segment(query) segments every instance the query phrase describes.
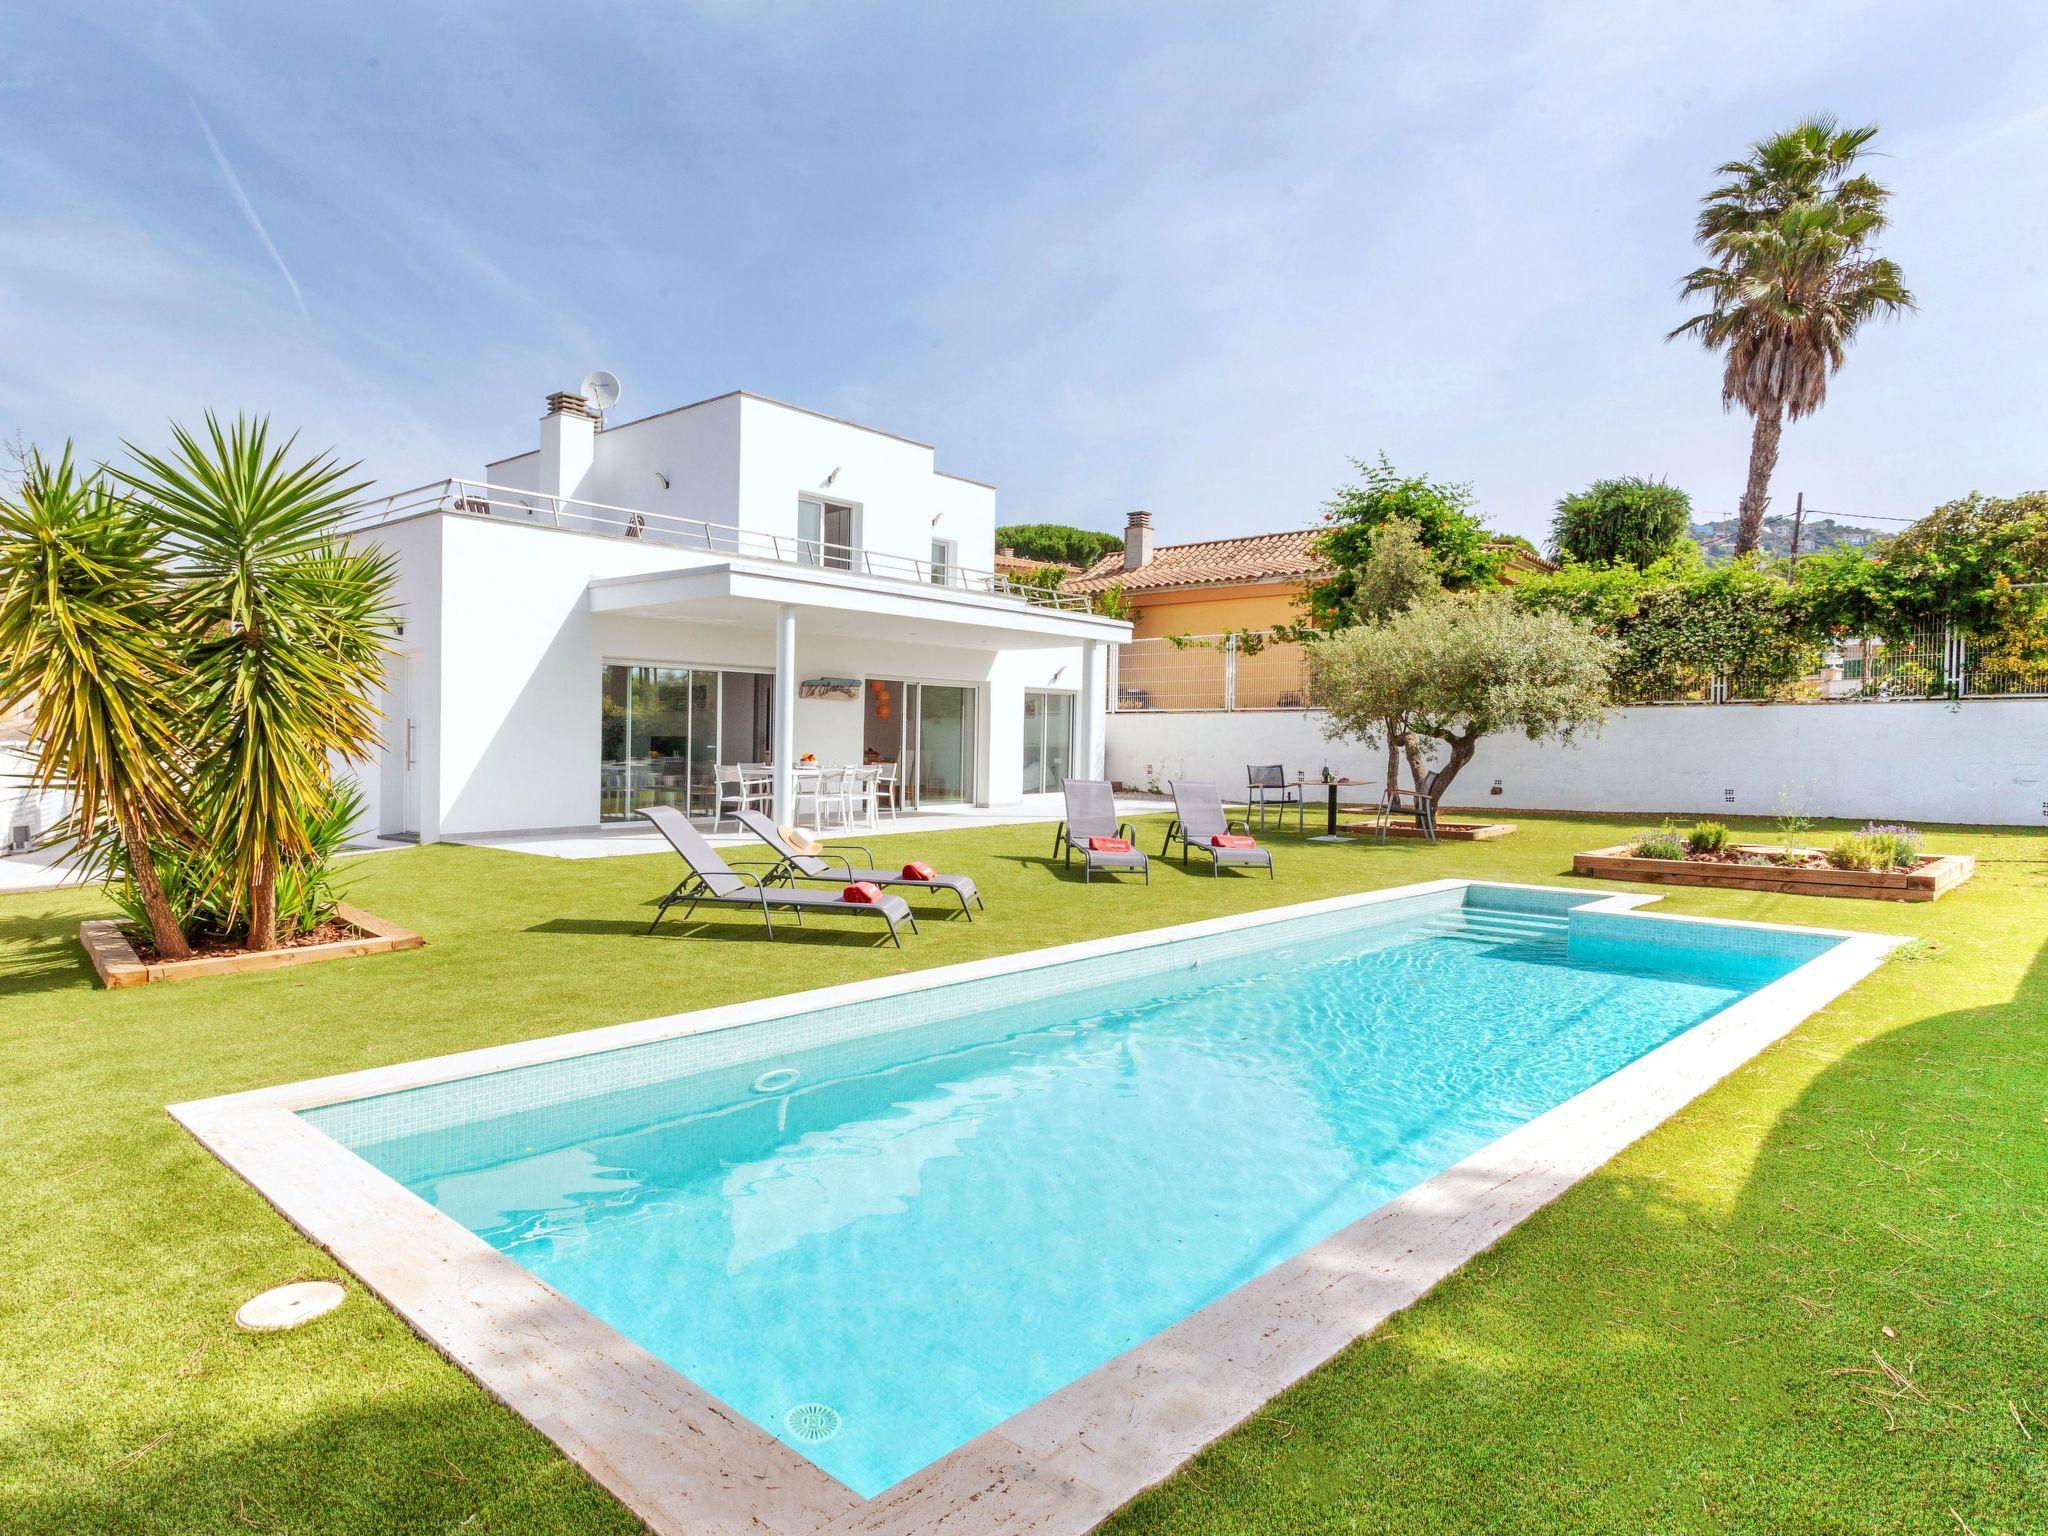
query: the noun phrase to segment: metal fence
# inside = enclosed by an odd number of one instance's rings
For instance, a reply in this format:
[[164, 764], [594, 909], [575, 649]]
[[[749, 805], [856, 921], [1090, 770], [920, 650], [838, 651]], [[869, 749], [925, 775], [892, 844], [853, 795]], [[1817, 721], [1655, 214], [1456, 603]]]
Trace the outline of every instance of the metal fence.
[[[1995, 637], [1974, 637], [1950, 625], [1931, 625], [1901, 636], [1840, 639], [1822, 648], [1818, 668], [1786, 685], [1764, 688], [1738, 675], [1702, 672], [1664, 678], [1644, 696], [1624, 696], [1622, 703], [1653, 705], [1703, 705], [1774, 702], [1817, 704], [1842, 702], [2007, 697], [2048, 697], [2048, 659], [2002, 646]], [[1304, 647], [1295, 643], [1256, 640], [1230, 633], [1136, 640], [1115, 649], [1114, 708], [1119, 712], [1301, 709], [1309, 706]]]
[[1138, 640], [1116, 648], [1114, 706], [1119, 712], [1300, 709], [1308, 706], [1303, 647], [1292, 642], [1248, 641], [1233, 633]]

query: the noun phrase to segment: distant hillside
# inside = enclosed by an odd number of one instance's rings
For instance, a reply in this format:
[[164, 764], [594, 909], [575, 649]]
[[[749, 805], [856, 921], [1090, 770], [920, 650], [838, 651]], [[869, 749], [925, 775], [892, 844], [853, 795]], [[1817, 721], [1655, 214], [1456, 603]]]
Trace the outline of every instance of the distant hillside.
[[[1842, 545], [1859, 545], [1873, 542], [1887, 536], [1878, 530], [1840, 523], [1829, 517], [1809, 517], [1800, 531], [1800, 554], [1807, 554]], [[1720, 562], [1733, 558], [1738, 522], [1734, 517], [1690, 526], [1690, 536], [1698, 543], [1709, 562]], [[1789, 516], [1766, 516], [1759, 551], [1769, 555], [1783, 556], [1790, 553], [1793, 518]]]

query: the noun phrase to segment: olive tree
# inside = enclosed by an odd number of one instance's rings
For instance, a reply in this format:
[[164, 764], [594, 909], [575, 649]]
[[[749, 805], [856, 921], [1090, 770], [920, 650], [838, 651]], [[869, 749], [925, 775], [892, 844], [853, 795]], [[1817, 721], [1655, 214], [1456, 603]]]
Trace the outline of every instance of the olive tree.
[[1428, 775], [1417, 738], [1433, 739], [1447, 754], [1432, 786], [1432, 801], [1439, 803], [1486, 736], [1516, 731], [1530, 740], [1570, 741], [1603, 722], [1611, 700], [1611, 678], [1620, 647], [1584, 621], [1554, 612], [1531, 612], [1496, 592], [1446, 596], [1417, 603], [1375, 625], [1354, 627], [1316, 639], [1308, 647], [1310, 685], [1315, 706], [1326, 713], [1325, 736], [1375, 744], [1392, 736], [1403, 741], [1414, 786], [1420, 793]]

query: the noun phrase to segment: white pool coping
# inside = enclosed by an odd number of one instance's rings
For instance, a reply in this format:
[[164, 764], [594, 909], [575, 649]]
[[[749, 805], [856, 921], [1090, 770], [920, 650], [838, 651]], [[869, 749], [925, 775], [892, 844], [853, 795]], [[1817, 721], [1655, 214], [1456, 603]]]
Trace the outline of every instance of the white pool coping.
[[1659, 896], [1588, 896], [1575, 910], [1827, 936], [1838, 944], [1339, 1231], [1006, 1420], [876, 1497], [866, 1500], [314, 1127], [298, 1112], [323, 1105], [836, 1006], [1468, 886], [1579, 891], [1484, 880], [1442, 879], [757, 1000], [174, 1105], [171, 1115], [420, 1333], [659, 1533], [1027, 1533], [1061, 1536], [1084, 1532], [1442, 1279], [1875, 969], [1901, 937], [1635, 911]]

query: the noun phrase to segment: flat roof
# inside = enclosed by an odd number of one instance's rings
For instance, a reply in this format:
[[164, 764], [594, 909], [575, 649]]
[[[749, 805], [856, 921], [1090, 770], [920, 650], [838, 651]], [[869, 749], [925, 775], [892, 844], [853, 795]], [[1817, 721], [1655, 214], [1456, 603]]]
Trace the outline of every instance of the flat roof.
[[[604, 425], [600, 430], [604, 432], [619, 431], [726, 400], [749, 399], [876, 435], [936, 453], [935, 445], [897, 433], [744, 389], [734, 390], [621, 423]], [[934, 467], [934, 473], [992, 490], [996, 489], [995, 485]], [[485, 461], [486, 467], [513, 462], [538, 454], [536, 448], [502, 458]]]

